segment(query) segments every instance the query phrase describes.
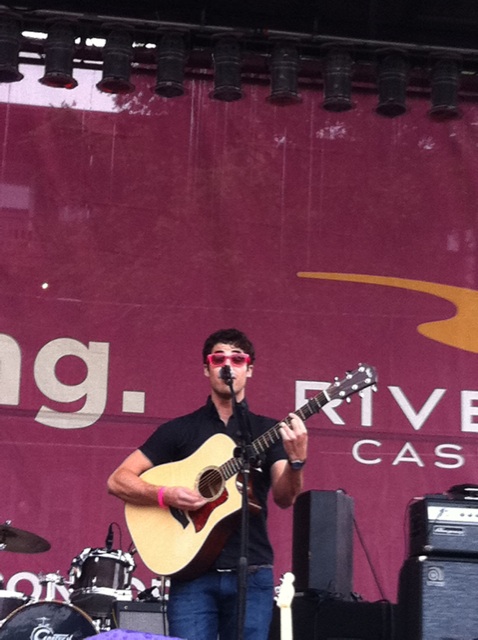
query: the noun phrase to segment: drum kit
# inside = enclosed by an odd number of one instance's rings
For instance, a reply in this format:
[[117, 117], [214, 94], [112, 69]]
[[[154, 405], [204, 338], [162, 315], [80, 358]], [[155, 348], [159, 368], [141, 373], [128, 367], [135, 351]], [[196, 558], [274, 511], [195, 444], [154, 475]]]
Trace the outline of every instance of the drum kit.
[[[131, 578], [135, 565], [132, 554], [110, 549], [109, 545], [104, 549], [85, 548], [72, 562], [67, 582], [58, 573], [39, 576], [41, 585], [46, 586], [46, 598], [42, 600], [31, 598], [19, 592], [4, 589], [4, 580], [0, 574], [0, 640], [81, 640], [116, 627], [114, 612], [115, 602], [122, 600], [132, 600]], [[7, 551], [19, 553], [41, 553], [49, 550], [51, 546], [49, 542], [37, 535], [14, 527], [8, 521], [0, 526], [0, 551]], [[56, 586], [68, 585], [69, 601], [59, 601], [54, 599]]]

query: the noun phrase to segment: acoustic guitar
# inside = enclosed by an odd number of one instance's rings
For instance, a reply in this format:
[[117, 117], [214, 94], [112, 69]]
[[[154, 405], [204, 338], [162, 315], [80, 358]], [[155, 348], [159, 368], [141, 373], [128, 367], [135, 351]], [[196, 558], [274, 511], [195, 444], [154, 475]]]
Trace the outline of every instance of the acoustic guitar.
[[[237, 522], [240, 514], [242, 484], [241, 463], [233, 454], [236, 445], [230, 437], [224, 434], [217, 434], [208, 439], [195, 453], [183, 460], [156, 466], [141, 474], [141, 478], [149, 483], [160, 486], [183, 486], [196, 489], [208, 502], [197, 511], [186, 511], [174, 508], [163, 508], [125, 503], [125, 514], [126, 522], [135, 546], [145, 565], [153, 572], [158, 575], [190, 579], [199, 575], [211, 566]], [[376, 383], [376, 373], [373, 367], [363, 364], [313, 397], [295, 413], [304, 420], [316, 413], [331, 400], [342, 400]], [[258, 456], [280, 439], [280, 422], [252, 442], [253, 455]], [[251, 501], [251, 508], [261, 509]], [[288, 417], [283, 421], [289, 423]]]

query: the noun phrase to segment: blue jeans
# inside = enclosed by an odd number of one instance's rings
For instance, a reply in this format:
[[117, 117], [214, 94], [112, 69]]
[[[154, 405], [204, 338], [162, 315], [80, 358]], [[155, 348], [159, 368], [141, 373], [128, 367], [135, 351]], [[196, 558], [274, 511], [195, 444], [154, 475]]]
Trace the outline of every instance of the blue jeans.
[[[234, 640], [237, 636], [237, 604], [238, 580], [236, 572], [223, 572], [213, 571], [189, 582], [172, 582], [169, 594], [168, 611], [169, 635], [186, 640]], [[273, 607], [273, 570], [267, 567], [261, 567], [249, 572], [247, 578], [247, 586], [246, 609], [243, 636], [245, 640], [268, 640]]]

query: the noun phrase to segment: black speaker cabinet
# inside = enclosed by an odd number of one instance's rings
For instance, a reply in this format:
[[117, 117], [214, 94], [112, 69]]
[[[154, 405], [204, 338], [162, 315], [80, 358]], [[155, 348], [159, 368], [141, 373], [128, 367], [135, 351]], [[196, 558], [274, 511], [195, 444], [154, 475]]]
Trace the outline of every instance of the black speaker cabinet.
[[400, 640], [478, 640], [478, 560], [458, 558], [429, 557], [421, 556], [407, 559], [400, 572], [399, 589], [399, 599]]
[[167, 635], [166, 607], [163, 603], [157, 602], [134, 602], [116, 601], [114, 605], [114, 621], [118, 628], [153, 634]]
[[[386, 602], [374, 602], [376, 603], [333, 600], [322, 600], [311, 592], [296, 594], [292, 604], [293, 638], [299, 640], [395, 640], [396, 611], [397, 605]], [[280, 640], [280, 609], [275, 607], [269, 640]]]
[[292, 571], [295, 576], [295, 591], [313, 590], [337, 594], [344, 599], [348, 598], [353, 590], [353, 499], [340, 491], [313, 491], [305, 492], [298, 496], [293, 513], [293, 538]]

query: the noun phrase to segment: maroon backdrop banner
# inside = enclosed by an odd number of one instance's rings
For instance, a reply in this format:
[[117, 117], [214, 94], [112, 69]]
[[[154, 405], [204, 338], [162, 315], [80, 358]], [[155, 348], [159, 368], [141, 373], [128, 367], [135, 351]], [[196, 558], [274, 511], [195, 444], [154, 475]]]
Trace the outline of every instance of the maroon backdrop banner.
[[[431, 122], [426, 98], [410, 97], [407, 114], [391, 120], [375, 114], [376, 95], [356, 94], [352, 111], [336, 115], [322, 110], [320, 91], [304, 90], [302, 104], [282, 108], [267, 103], [268, 87], [247, 85], [244, 99], [230, 104], [210, 100], [208, 79], [189, 80], [185, 97], [166, 100], [151, 93], [152, 78], [136, 77], [133, 97], [114, 98], [97, 93], [94, 73], [85, 71], [75, 91], [47, 89], [36, 82], [40, 69], [26, 68], [24, 82], [0, 88], [1, 171], [0, 208], [0, 478], [3, 489], [1, 520], [48, 539], [52, 550], [39, 554], [3, 552], [0, 569], [10, 589], [45, 595], [38, 574], [56, 572], [67, 578], [74, 559], [86, 548], [103, 548], [109, 523], [116, 522], [114, 546], [126, 551], [130, 544], [122, 503], [106, 493], [106, 479], [119, 462], [165, 420], [194, 409], [205, 400], [209, 387], [202, 371], [201, 350], [204, 337], [216, 329], [237, 325], [254, 340], [259, 357], [247, 392], [253, 411], [280, 418], [362, 361], [375, 366], [379, 377], [378, 389], [309, 418], [310, 454], [306, 470], [306, 489], [346, 491], [354, 499], [357, 533], [354, 542], [354, 590], [367, 600], [396, 599], [398, 572], [408, 552], [407, 508], [413, 498], [446, 491], [451, 485], [477, 482], [478, 385], [477, 272], [478, 109], [467, 103], [459, 121]], [[270, 527], [275, 550], [277, 575], [291, 569], [292, 513], [271, 506]], [[149, 586], [154, 577], [137, 556], [136, 587]]]

